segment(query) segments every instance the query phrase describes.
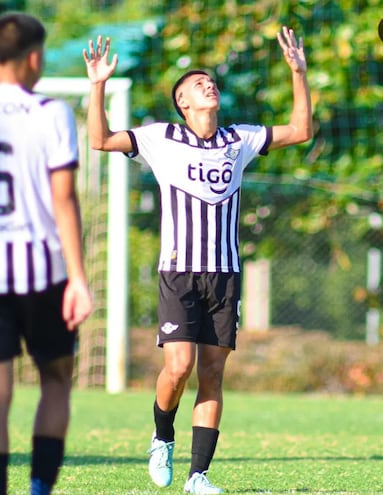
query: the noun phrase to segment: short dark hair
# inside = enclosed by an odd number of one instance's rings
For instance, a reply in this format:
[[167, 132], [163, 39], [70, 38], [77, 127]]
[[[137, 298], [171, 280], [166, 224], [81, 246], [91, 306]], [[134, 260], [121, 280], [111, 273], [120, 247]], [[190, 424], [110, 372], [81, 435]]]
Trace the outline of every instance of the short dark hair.
[[178, 105], [176, 98], [176, 92], [179, 86], [189, 77], [193, 75], [197, 75], [198, 74], [210, 76], [205, 70], [197, 69], [193, 70], [191, 70], [187, 72], [177, 80], [172, 89], [172, 96], [173, 104], [178, 114], [184, 119], [186, 119], [185, 118], [179, 106]]
[[36, 46], [43, 45], [46, 37], [46, 31], [42, 23], [36, 18], [28, 14], [17, 12], [3, 14], [0, 17], [0, 63], [4, 63], [8, 61], [20, 59]]

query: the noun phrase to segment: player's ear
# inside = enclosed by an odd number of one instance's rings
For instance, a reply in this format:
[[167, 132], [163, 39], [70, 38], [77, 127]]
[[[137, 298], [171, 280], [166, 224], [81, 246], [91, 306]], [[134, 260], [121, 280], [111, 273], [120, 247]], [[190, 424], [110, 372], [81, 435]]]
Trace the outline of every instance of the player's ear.
[[36, 73], [40, 73], [42, 71], [43, 65], [43, 51], [42, 47], [36, 47], [35, 49], [31, 50], [28, 54], [28, 64], [31, 69]]
[[189, 106], [183, 92], [180, 92], [178, 96], [177, 103], [178, 107], [182, 110], [184, 110], [188, 108]]

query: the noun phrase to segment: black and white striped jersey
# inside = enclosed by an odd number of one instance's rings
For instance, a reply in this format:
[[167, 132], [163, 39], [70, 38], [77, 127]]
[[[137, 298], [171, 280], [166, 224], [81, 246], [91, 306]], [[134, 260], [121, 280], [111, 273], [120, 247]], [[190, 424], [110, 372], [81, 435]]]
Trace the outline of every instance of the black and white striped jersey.
[[186, 126], [182, 124], [155, 123], [128, 131], [133, 143], [134, 150], [128, 156], [141, 163], [150, 166], [158, 182], [161, 193], [161, 248], [159, 264], [159, 271], [198, 272], [240, 272], [240, 266], [238, 248], [238, 232], [240, 189], [243, 172], [248, 163], [259, 154], [266, 154], [270, 136], [267, 128], [262, 126], [234, 125], [225, 128], [219, 127], [213, 138], [206, 140], [200, 139]]
[[27, 91], [19, 86], [1, 83], [0, 88], [0, 294], [11, 293], [27, 293], [31, 291], [40, 291], [66, 278], [66, 269], [61, 246], [54, 218], [50, 182], [51, 171], [67, 167], [78, 167], [78, 152], [75, 120], [71, 108], [63, 101], [49, 98]]

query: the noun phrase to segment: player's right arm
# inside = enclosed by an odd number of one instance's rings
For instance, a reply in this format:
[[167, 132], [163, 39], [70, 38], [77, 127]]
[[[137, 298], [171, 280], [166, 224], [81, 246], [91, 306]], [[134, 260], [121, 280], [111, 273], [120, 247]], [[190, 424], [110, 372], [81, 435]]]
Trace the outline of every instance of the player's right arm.
[[89, 41], [89, 54], [84, 48], [83, 55], [86, 64], [88, 77], [91, 84], [87, 121], [90, 144], [93, 149], [108, 151], [119, 151], [127, 153], [132, 151], [132, 144], [129, 135], [125, 130], [119, 131], [111, 131], [107, 119], [105, 111], [105, 89], [106, 83], [113, 73], [117, 65], [118, 59], [116, 53], [112, 58], [111, 64], [108, 61], [110, 50], [110, 39], [106, 38], [104, 49], [102, 36], [98, 36], [95, 48], [92, 40]]

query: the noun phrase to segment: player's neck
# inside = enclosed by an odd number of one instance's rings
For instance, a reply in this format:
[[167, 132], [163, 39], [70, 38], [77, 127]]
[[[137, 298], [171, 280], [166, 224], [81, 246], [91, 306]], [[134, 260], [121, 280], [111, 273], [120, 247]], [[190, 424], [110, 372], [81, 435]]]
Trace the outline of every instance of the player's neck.
[[202, 139], [208, 139], [215, 135], [217, 128], [217, 116], [216, 112], [206, 112], [202, 113], [190, 113], [186, 118], [186, 123], [191, 130], [199, 137]]
[[30, 71], [26, 70], [26, 68], [23, 64], [9, 63], [0, 64], [0, 83], [12, 84], [22, 86], [28, 89], [32, 89], [35, 81], [31, 76]]

